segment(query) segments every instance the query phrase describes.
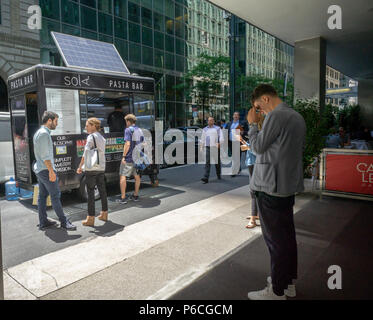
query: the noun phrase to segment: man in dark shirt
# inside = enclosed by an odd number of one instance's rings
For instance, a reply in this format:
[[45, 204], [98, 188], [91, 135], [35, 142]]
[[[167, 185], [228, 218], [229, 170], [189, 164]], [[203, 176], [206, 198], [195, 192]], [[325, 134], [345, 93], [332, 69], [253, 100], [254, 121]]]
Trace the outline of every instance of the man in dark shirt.
[[119, 105], [117, 106], [115, 106], [115, 110], [111, 113], [109, 114], [107, 122], [109, 126], [110, 130], [110, 132], [119, 132], [123, 133], [126, 126], [125, 120], [124, 119], [124, 115], [122, 111], [122, 107]]

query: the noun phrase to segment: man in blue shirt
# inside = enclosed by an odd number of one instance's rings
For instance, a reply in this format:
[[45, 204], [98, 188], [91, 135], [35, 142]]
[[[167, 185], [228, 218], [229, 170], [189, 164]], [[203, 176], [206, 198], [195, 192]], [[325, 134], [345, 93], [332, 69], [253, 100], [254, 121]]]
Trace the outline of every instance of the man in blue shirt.
[[[134, 149], [136, 145], [144, 141], [144, 136], [142, 130], [136, 126], [136, 117], [132, 114], [128, 114], [125, 118], [126, 123], [127, 127], [124, 133], [124, 139], [125, 143], [124, 147], [122, 160], [119, 171], [120, 177], [121, 198], [116, 201], [125, 205], [129, 200], [138, 201], [139, 199], [138, 195], [140, 187], [141, 181], [140, 176], [135, 167], [132, 154]], [[129, 197], [126, 197], [126, 179], [133, 176], [135, 180], [135, 190], [133, 195]]]
[[206, 151], [206, 156], [205, 173], [204, 178], [200, 179], [204, 184], [208, 183], [210, 172], [210, 165], [211, 161], [210, 156], [211, 154], [215, 164], [216, 172], [219, 181], [221, 178], [221, 166], [220, 155], [219, 148], [220, 150], [220, 145], [223, 141], [223, 136], [221, 128], [218, 126], [214, 125], [214, 118], [209, 116], [208, 121], [208, 126], [205, 127], [202, 132], [201, 143], [201, 152], [204, 147]]
[[33, 166], [33, 169], [37, 177], [39, 188], [38, 206], [39, 218], [39, 229], [43, 230], [56, 224], [55, 222], [47, 219], [46, 204], [48, 193], [51, 197], [52, 206], [56, 213], [61, 223], [61, 228], [68, 230], [76, 230], [76, 228], [65, 216], [60, 199], [61, 194], [55, 169], [54, 162], [53, 143], [51, 137], [51, 131], [56, 129], [58, 122], [58, 116], [56, 113], [49, 111], [45, 111], [42, 118], [42, 126], [35, 134], [33, 138], [34, 150], [35, 158], [36, 160]]

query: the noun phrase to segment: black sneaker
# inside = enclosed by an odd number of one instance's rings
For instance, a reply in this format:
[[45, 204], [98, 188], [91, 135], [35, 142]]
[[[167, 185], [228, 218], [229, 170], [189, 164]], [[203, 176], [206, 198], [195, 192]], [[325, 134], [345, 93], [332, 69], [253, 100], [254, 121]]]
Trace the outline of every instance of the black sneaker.
[[136, 202], [139, 201], [139, 196], [137, 195], [138, 196], [132, 195], [129, 197], [129, 200], [132, 200]]
[[74, 231], [78, 228], [76, 226], [72, 224], [68, 219], [66, 222], [66, 224], [61, 224], [61, 228], [69, 231]]
[[206, 178], [202, 178], [201, 181], [205, 184], [209, 183], [208, 182], [208, 179]]
[[220, 175], [217, 176], [218, 180], [221, 180], [222, 179]]
[[38, 226], [39, 230], [43, 230], [42, 231], [46, 229], [56, 225], [57, 223], [54, 221], [47, 220], [47, 223], [41, 226], [40, 223]]
[[127, 195], [125, 198], [116, 199], [116, 203], [125, 204], [127, 204], [129, 199], [128, 199]]

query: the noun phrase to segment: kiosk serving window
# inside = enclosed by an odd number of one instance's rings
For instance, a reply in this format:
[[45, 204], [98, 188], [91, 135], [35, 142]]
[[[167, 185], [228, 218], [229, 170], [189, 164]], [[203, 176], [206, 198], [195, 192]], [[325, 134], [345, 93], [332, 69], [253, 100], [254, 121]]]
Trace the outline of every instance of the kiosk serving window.
[[[87, 118], [94, 117], [98, 118], [101, 122], [101, 127], [104, 128], [105, 133], [116, 133], [120, 132], [122, 135], [125, 125], [124, 116], [130, 113], [130, 94], [125, 93], [121, 92], [99, 91], [87, 91], [86, 94], [87, 108], [86, 119], [84, 119], [84, 127], [82, 123], [82, 128], [84, 131], [85, 122]], [[119, 115], [121, 111], [122, 115]], [[83, 116], [82, 121], [83, 123]]]
[[51, 135], [66, 135], [81, 134], [80, 113], [79, 90], [46, 88], [46, 98], [47, 110], [55, 112], [59, 115], [58, 124], [56, 130], [52, 131]]

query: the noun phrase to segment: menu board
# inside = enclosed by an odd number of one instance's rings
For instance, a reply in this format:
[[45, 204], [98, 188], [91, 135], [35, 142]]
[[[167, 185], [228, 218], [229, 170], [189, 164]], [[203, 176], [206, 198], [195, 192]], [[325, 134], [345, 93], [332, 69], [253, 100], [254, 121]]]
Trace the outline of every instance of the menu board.
[[25, 101], [24, 96], [20, 96], [12, 99], [11, 102], [12, 124], [12, 130], [15, 160], [15, 172], [17, 181], [27, 183], [31, 183], [31, 171], [29, 151], [28, 134], [28, 130], [26, 120]]
[[81, 134], [80, 115], [79, 92], [78, 90], [62, 89], [58, 89], [46, 88], [46, 94], [47, 110], [55, 112], [59, 115], [58, 124], [57, 128], [50, 133], [53, 135], [66, 135]]

